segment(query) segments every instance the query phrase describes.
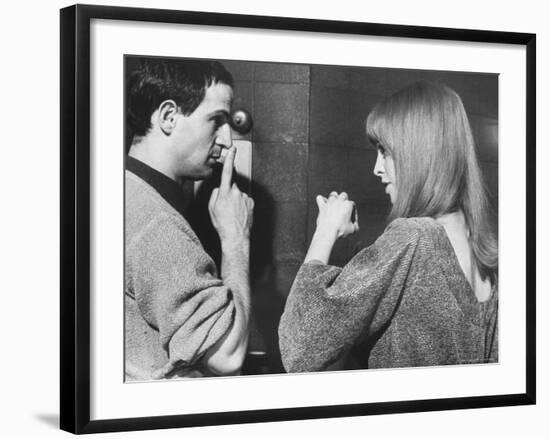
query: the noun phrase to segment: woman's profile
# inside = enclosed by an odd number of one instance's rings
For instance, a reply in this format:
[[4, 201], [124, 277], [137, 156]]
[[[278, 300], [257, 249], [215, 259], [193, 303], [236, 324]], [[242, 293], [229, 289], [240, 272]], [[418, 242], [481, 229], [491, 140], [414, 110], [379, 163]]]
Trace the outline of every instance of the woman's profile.
[[420, 82], [399, 91], [377, 105], [368, 116], [366, 126], [367, 136], [378, 149], [378, 157], [373, 171], [383, 184], [392, 204], [387, 226], [383, 234], [370, 246], [360, 251], [342, 268], [328, 265], [331, 249], [338, 238], [352, 233], [359, 227], [354, 215], [354, 205], [345, 192], [316, 197], [319, 210], [316, 229], [307, 254], [290, 291], [279, 328], [279, 340], [283, 364], [288, 372], [327, 370], [337, 368], [381, 368], [498, 362], [498, 255], [496, 239], [490, 227], [487, 199], [467, 116], [459, 95], [444, 85]]

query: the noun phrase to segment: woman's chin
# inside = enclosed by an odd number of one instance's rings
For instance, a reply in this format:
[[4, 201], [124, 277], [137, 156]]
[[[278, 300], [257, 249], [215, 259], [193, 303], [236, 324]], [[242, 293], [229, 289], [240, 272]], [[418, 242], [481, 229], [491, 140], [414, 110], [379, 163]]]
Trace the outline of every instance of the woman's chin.
[[390, 183], [391, 184], [387, 184], [385, 188], [385, 193], [389, 196], [391, 204], [394, 204], [395, 200], [395, 195], [394, 186]]

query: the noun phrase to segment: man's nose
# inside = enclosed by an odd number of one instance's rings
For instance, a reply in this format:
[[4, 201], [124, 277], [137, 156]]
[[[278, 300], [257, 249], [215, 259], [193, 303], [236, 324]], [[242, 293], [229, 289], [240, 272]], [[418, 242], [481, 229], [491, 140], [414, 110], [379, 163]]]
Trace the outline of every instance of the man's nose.
[[232, 139], [231, 128], [228, 122], [224, 124], [218, 129], [217, 138], [217, 143], [225, 148], [230, 148], [232, 145]]

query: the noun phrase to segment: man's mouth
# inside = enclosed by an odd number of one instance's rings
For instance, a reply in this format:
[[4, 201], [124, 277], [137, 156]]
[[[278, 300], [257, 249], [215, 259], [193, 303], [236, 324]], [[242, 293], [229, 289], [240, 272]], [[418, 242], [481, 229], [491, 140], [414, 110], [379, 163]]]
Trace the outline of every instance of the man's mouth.
[[208, 157], [208, 161], [211, 162], [218, 162], [221, 156], [222, 155], [220, 150], [216, 149], [214, 149], [210, 155]]
[[212, 154], [211, 153], [210, 158], [214, 159], [217, 163], [223, 163], [224, 162], [227, 151], [227, 149], [223, 149], [217, 153]]

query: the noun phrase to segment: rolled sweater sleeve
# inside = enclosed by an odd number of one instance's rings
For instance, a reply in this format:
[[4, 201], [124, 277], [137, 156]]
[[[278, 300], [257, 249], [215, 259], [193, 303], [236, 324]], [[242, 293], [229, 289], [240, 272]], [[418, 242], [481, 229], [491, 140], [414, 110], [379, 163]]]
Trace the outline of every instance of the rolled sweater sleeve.
[[302, 265], [290, 291], [279, 326], [279, 340], [283, 365], [288, 372], [312, 371], [325, 370], [348, 353], [358, 339], [372, 336], [389, 321], [399, 303], [403, 291], [413, 268], [411, 264], [421, 236], [419, 227], [411, 226], [410, 221], [399, 219], [392, 222], [381, 237], [372, 245], [358, 253], [343, 269], [313, 262]]
[[232, 324], [235, 310], [231, 292], [218, 277], [214, 262], [204, 251], [196, 238], [188, 235], [181, 227], [177, 227], [169, 215], [161, 215], [154, 219], [131, 243], [127, 251], [128, 264], [127, 271], [129, 290], [136, 302], [142, 317], [149, 325], [158, 330], [161, 346], [166, 351], [171, 364], [185, 366], [195, 364], [207, 350], [223, 337]]

